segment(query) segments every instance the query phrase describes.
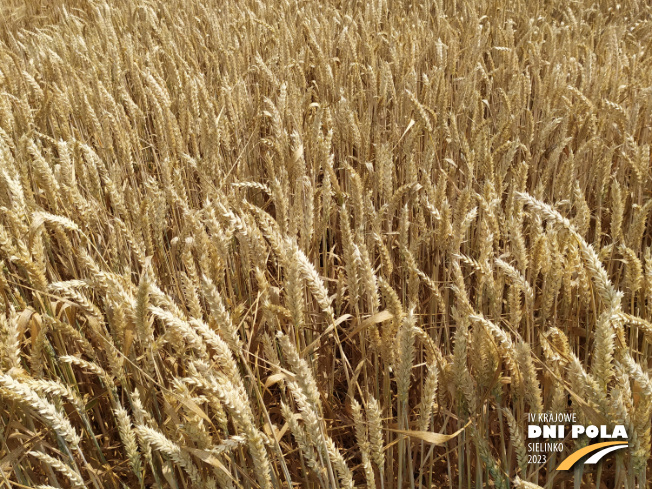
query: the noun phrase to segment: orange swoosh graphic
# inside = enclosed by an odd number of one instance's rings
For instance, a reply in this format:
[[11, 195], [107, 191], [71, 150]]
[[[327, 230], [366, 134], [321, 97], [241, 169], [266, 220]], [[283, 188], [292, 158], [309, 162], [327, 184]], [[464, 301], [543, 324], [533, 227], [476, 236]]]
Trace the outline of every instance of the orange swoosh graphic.
[[580, 459], [584, 456], [605, 447], [616, 445], [626, 445], [627, 443], [623, 441], [615, 441], [613, 442], [604, 442], [590, 445], [579, 450], [575, 452], [562, 461], [556, 470], [560, 471], [563, 470], [568, 470]]

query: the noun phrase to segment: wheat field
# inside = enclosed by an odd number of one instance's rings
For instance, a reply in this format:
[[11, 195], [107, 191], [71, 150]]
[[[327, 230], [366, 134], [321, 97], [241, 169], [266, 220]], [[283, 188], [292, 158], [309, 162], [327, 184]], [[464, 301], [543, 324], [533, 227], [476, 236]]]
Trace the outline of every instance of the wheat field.
[[[484, 488], [641, 489], [651, 487], [652, 347], [652, 6], [647, 1], [360, 0], [168, 0], [0, 0], [0, 488], [372, 488], [377, 489]], [[568, 413], [585, 425], [625, 426], [629, 447], [595, 464], [557, 472], [560, 460], [595, 440], [566, 436], [544, 462], [531, 462], [526, 416], [541, 413]]]

